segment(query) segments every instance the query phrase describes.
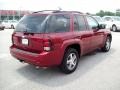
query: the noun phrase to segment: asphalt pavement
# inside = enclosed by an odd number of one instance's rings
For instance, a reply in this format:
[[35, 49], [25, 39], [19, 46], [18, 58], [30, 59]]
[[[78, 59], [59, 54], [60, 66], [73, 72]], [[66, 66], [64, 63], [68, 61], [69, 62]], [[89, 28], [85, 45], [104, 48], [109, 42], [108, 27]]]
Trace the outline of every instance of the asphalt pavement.
[[96, 51], [82, 57], [81, 58], [77, 69], [74, 73], [67, 75], [60, 72], [58, 68], [49, 68], [45, 69], [41, 68], [37, 70], [34, 66], [26, 64], [21, 63], [10, 55], [9, 50], [9, 48], [11, 44], [11, 35], [13, 31], [12, 29], [5, 29], [4, 31], [0, 31], [0, 90], [120, 90], [120, 32], [112, 32], [113, 36], [113, 39], [111, 49], [109, 52], [105, 53], [98, 51]]

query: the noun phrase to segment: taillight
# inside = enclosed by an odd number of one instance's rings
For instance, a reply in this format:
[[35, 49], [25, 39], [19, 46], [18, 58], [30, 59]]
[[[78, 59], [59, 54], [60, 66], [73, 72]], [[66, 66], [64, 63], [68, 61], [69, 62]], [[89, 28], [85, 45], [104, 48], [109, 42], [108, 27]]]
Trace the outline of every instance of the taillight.
[[14, 35], [12, 33], [12, 44], [14, 44], [13, 37]]
[[44, 46], [44, 50], [47, 51], [51, 51], [52, 47], [51, 42], [49, 39], [45, 39], [44, 41], [44, 45], [42, 46]]
[[12, 41], [12, 44], [15, 44], [15, 33], [16, 35], [15, 31], [12, 35], [12, 39], [11, 37]]

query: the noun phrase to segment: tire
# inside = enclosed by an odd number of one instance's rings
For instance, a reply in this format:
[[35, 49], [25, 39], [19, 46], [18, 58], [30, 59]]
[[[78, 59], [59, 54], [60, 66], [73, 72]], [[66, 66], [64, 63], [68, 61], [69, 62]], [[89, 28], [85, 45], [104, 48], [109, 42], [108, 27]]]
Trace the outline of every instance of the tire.
[[1, 27], [0, 30], [4, 30], [4, 27]]
[[11, 29], [14, 29], [14, 25], [11, 25]]
[[117, 29], [116, 25], [113, 25], [112, 27], [112, 31], [116, 32], [117, 30]]
[[109, 36], [108, 36], [105, 43], [104, 47], [100, 49], [104, 52], [108, 52], [110, 50], [111, 46], [111, 40]]
[[4, 30], [6, 28], [4, 27], [1, 29]]
[[[79, 58], [78, 51], [77, 53], [76, 49], [70, 48], [68, 48], [64, 55], [62, 63], [60, 66], [60, 69], [63, 73], [68, 74], [69, 74], [75, 71], [77, 67]], [[73, 60], [73, 58], [74, 58], [74, 59]]]

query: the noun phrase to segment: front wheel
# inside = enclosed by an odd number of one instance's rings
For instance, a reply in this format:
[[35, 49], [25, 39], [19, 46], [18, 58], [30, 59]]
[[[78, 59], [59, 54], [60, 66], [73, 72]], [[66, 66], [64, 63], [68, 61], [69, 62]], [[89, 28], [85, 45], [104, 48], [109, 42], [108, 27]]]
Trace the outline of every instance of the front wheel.
[[108, 52], [110, 49], [111, 45], [111, 41], [110, 37], [107, 37], [104, 47], [101, 49], [103, 52]]
[[61, 71], [67, 74], [69, 74], [73, 72], [74, 72], [77, 67], [79, 58], [78, 52], [75, 50], [77, 49], [69, 48], [66, 52], [63, 58], [63, 61], [61, 65], [60, 66]]
[[11, 29], [14, 29], [14, 25], [11, 25]]
[[117, 29], [116, 25], [113, 25], [112, 27], [112, 31], [116, 32], [117, 30]]

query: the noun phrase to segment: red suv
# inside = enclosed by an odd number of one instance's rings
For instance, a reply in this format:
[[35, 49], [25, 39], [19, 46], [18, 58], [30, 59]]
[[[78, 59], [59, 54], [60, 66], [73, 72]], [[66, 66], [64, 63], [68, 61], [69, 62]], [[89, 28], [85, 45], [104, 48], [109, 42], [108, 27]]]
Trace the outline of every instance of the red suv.
[[90, 52], [97, 49], [100, 49], [105, 52], [109, 51], [111, 45], [112, 37], [112, 36], [109, 30], [104, 29], [104, 25], [99, 25], [97, 21], [92, 17], [88, 15], [75, 11], [40, 11], [24, 16], [19, 22], [13, 34], [12, 35], [12, 45], [10, 48], [11, 55], [21, 61], [28, 62], [26, 63], [32, 64], [39, 67], [44, 67], [59, 66], [61, 70], [65, 73], [72, 73], [76, 68], [77, 67], [80, 56], [81, 56]]

